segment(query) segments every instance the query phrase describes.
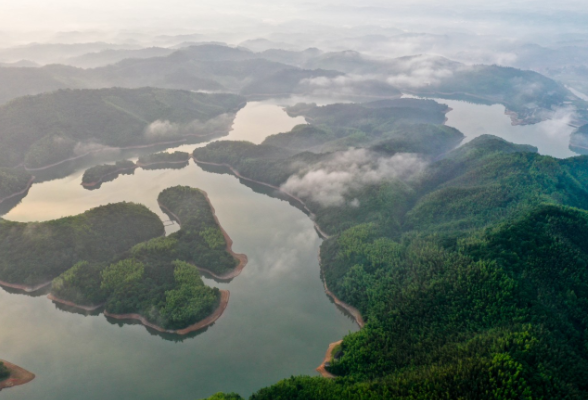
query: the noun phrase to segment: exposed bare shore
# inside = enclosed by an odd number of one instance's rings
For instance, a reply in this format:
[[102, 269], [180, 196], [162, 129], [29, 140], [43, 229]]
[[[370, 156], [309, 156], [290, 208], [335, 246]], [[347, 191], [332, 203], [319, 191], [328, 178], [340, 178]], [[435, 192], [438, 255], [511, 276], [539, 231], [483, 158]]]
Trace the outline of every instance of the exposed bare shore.
[[[217, 216], [214, 208], [206, 191], [200, 190], [204, 195], [210, 207], [217, 225], [219, 226], [226, 242], [226, 250], [235, 258], [239, 261], [238, 265], [228, 273], [221, 275], [216, 274], [208, 269], [202, 267], [196, 266], [199, 270], [208, 274], [219, 280], [230, 280], [238, 276], [242, 272], [248, 261], [247, 255], [234, 252], [232, 249], [233, 241], [220, 223]], [[180, 227], [182, 223], [179, 217], [163, 204], [159, 203], [160, 207], [163, 209], [177, 221]]]
[[0, 281], [0, 286], [2, 286], [20, 290], [27, 292], [27, 293], [34, 292], [51, 284], [53, 282], [51, 281], [45, 282], [37, 285], [35, 286], [30, 286], [19, 284], [14, 284], [3, 281]]
[[226, 290], [220, 290], [221, 294], [220, 304], [214, 312], [206, 318], [195, 324], [179, 330], [168, 330], [151, 323], [139, 314], [112, 314], [104, 310], [104, 315], [119, 320], [138, 320], [144, 325], [158, 331], [158, 332], [183, 335], [200, 330], [211, 325], [221, 317], [228, 305], [230, 294], [230, 292]]
[[69, 301], [61, 299], [57, 297], [52, 294], [47, 294], [47, 298], [55, 302], [56, 302], [69, 306], [81, 309], [87, 311], [94, 311], [102, 307], [105, 304], [102, 304], [94, 306], [87, 306], [79, 305]]
[[330, 236], [324, 232], [321, 228], [315, 221], [315, 214], [311, 212], [304, 201], [298, 197], [276, 186], [267, 183], [243, 176], [235, 169], [231, 165], [222, 163], [215, 163], [202, 161], [197, 159], [194, 156], [193, 158], [196, 163], [207, 165], [219, 166], [228, 168], [234, 175], [241, 179], [245, 180], [266, 186], [279, 191], [284, 194], [293, 199], [300, 204], [301, 204], [310, 216], [318, 233], [324, 238], [329, 238]]
[[328, 348], [325, 356], [322, 363], [321, 363], [319, 367], [316, 368], [316, 370], [322, 377], [327, 378], [333, 379], [337, 377], [326, 370], [326, 364], [331, 362], [332, 358], [332, 353], [336, 346], [340, 345], [343, 341], [344, 340], [341, 340], [330, 344]]
[[35, 179], [34, 175], [28, 182], [26, 188], [18, 192], [12, 194], [1, 199], [0, 200], [0, 204], [6, 200], [10, 199], [25, 193], [30, 189]]
[[10, 376], [6, 379], [0, 382], [0, 389], [8, 388], [17, 386], [25, 384], [31, 381], [35, 378], [35, 374], [32, 373], [16, 365], [11, 363], [4, 360], [1, 360], [10, 372]]
[[324, 288], [327, 295], [332, 298], [336, 305], [342, 308], [347, 311], [351, 315], [352, 315], [359, 327], [363, 329], [365, 322], [359, 310], [352, 306], [346, 303], [341, 300], [333, 293], [328, 289], [326, 282], [324, 282]]

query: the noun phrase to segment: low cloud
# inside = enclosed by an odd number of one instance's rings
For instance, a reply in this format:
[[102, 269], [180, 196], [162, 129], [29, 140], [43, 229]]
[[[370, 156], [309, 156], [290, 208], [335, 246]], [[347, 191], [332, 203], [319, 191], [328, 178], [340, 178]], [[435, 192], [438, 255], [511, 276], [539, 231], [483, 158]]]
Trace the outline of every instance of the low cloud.
[[120, 152], [120, 149], [92, 142], [80, 143], [75, 144], [74, 151], [74, 155], [79, 156], [84, 155], [89, 153], [108, 152], [115, 153]]
[[359, 206], [359, 201], [355, 198], [347, 202], [346, 198], [352, 191], [356, 191], [365, 186], [396, 179], [406, 180], [425, 168], [426, 162], [416, 154], [404, 153], [398, 153], [391, 157], [383, 157], [377, 153], [364, 149], [352, 149], [344, 152], [336, 153], [329, 159], [314, 165], [298, 174], [292, 176], [282, 185], [282, 189], [297, 196], [314, 201], [325, 207], [348, 205], [354, 207]]
[[204, 122], [195, 120], [187, 124], [180, 124], [171, 122], [167, 120], [157, 120], [152, 123], [146, 128], [144, 133], [147, 138], [151, 140], [158, 140], [192, 135], [196, 136], [209, 135], [207, 134], [229, 132], [232, 126], [235, 117], [235, 113], [225, 113]]

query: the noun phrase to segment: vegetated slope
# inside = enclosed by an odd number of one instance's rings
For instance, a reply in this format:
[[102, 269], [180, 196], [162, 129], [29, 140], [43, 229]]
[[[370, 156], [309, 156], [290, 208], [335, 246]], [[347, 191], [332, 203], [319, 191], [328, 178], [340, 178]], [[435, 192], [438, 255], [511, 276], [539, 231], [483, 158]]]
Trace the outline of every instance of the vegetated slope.
[[77, 216], [67, 217], [47, 222], [23, 223], [0, 220], [0, 280], [10, 283], [32, 286], [49, 281], [82, 260], [97, 262], [106, 262], [137, 244], [163, 234], [163, 225], [159, 218], [144, 206], [131, 203], [117, 203], [95, 208]]
[[25, 190], [30, 181], [32, 177], [30, 174], [21, 169], [0, 168], [0, 201], [5, 198], [21, 191]]
[[304, 150], [316, 152], [334, 151], [355, 147], [364, 147], [375, 146], [379, 151], [398, 152], [420, 152], [434, 155], [443, 153], [455, 147], [463, 138], [463, 134], [453, 128], [442, 126], [448, 107], [431, 100], [397, 99], [358, 104], [335, 104], [319, 107], [314, 104], [301, 103], [285, 109], [292, 116], [304, 116], [310, 126], [298, 126], [290, 132], [270, 136], [262, 143], [300, 151]]
[[135, 163], [129, 160], [121, 160], [123, 161], [118, 161], [114, 164], [104, 164], [93, 166], [85, 171], [82, 177], [82, 185], [89, 189], [99, 189], [102, 183], [115, 180], [121, 174], [127, 175], [133, 174], [135, 169], [137, 167]]
[[0, 381], [5, 379], [9, 377], [10, 376], [10, 372], [8, 368], [4, 365], [4, 363], [0, 361]]
[[161, 152], [140, 157], [136, 164], [145, 169], [179, 168], [180, 169], [187, 166], [191, 157], [190, 154], [183, 152], [177, 151], [173, 153]]
[[[512, 121], [520, 123], [535, 123], [548, 118], [549, 112], [555, 108], [565, 106], [568, 100], [578, 102], [585, 108], [584, 104], [564, 86], [549, 78], [533, 71], [493, 65], [476, 65], [470, 66], [441, 57], [430, 55], [416, 55], [384, 60], [370, 59], [355, 51], [346, 51], [331, 53], [312, 52], [307, 50], [303, 52], [291, 52], [269, 51], [262, 53], [267, 59], [283, 62], [289, 62], [302, 68], [335, 70], [355, 76], [375, 77], [384, 85], [393, 84], [405, 93], [456, 99], [485, 103], [500, 103], [518, 114]], [[317, 86], [326, 86], [325, 82], [317, 82]], [[333, 82], [331, 90], [337, 87]]]
[[81, 262], [53, 281], [52, 291], [57, 297], [83, 305], [93, 305], [104, 303], [106, 311], [116, 314], [140, 314], [149, 321], [166, 329], [182, 329], [210, 315], [218, 305], [220, 298], [219, 289], [205, 286], [201, 279], [197, 266], [222, 274], [234, 268], [238, 263], [226, 248], [227, 244], [220, 228], [217, 224], [205, 194], [197, 189], [179, 186], [163, 190], [158, 199], [164, 210], [181, 221], [181, 230], [170, 235], [140, 243], [111, 263]]
[[[231, 116], [246, 103], [242, 97], [226, 94], [207, 94], [149, 88], [131, 89], [114, 88], [99, 90], [66, 90], [30, 97], [20, 98], [0, 107], [0, 165], [8, 167], [18, 165], [24, 161], [28, 168], [38, 168], [78, 156], [101, 146], [124, 147], [181, 139], [187, 135], [203, 135], [215, 133], [213, 129], [229, 131]], [[155, 120], [160, 122], [151, 129], [146, 130]]]
[[[588, 322], [584, 311], [588, 303], [588, 190], [588, 156], [560, 160], [538, 154], [533, 146], [515, 145], [486, 134], [432, 162], [399, 190], [391, 180], [344, 192], [344, 201], [336, 206], [307, 201], [322, 229], [334, 235], [321, 246], [322, 272], [329, 289], [342, 300], [358, 308], [367, 322], [363, 330], [347, 336], [327, 369], [341, 378], [334, 380], [295, 376], [256, 393], [250, 399], [358, 399], [371, 398], [408, 399], [454, 398], [478, 399], [585, 398], [588, 391], [588, 350], [585, 345]], [[320, 215], [338, 215], [329, 225], [324, 225]], [[281, 162], [295, 167], [289, 158]], [[308, 167], [298, 163], [299, 170]]]
[[91, 69], [84, 69], [61, 65], [50, 65], [39, 68], [0, 68], [0, 81], [10, 83], [0, 98], [0, 103], [28, 94], [36, 94], [61, 88], [82, 89], [93, 89], [114, 87], [140, 88], [145, 86], [196, 91], [220, 91], [238, 93], [243, 90], [249, 95], [264, 94], [264, 81], [269, 79], [278, 84], [283, 88], [288, 87], [288, 94], [302, 79], [326, 76], [330, 77], [342, 75], [338, 72], [328, 71], [311, 71], [267, 60], [252, 52], [218, 45], [201, 45], [182, 48], [166, 56], [126, 59], [114, 64]]

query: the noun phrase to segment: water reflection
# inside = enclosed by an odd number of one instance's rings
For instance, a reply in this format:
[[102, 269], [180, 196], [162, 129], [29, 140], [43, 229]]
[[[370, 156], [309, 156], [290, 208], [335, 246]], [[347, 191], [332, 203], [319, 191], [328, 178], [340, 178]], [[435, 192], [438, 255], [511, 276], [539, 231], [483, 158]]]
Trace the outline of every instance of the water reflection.
[[[223, 316], [207, 330], [187, 337], [164, 337], [158, 332], [151, 332], [143, 326], [108, 320], [104, 316], [91, 313], [75, 313], [46, 299], [44, 295], [37, 297], [15, 295], [0, 289], [0, 345], [6, 358], [37, 374], [37, 378], [28, 385], [1, 392], [4, 399], [40, 398], [47, 399], [93, 399], [116, 398], [149, 400], [162, 398], [191, 399], [209, 396], [218, 391], [235, 391], [244, 395], [291, 375], [314, 374], [328, 344], [357, 329], [354, 321], [334, 307], [323, 290], [317, 256], [321, 241], [308, 217], [285, 201], [259, 193], [244, 185], [232, 175], [207, 172], [192, 162], [181, 170], [136, 170], [135, 175], [124, 175], [94, 191], [85, 190], [80, 184], [83, 168], [62, 178], [33, 185], [27, 197], [4, 217], [18, 221], [47, 220], [80, 213], [99, 205], [122, 201], [132, 201], [144, 204], [164, 220], [168, 219], [157, 205], [157, 196], [165, 188], [180, 184], [200, 188], [207, 191], [221, 223], [234, 241], [233, 251], [248, 254], [249, 261], [241, 276], [229, 283], [220, 283], [204, 277], [205, 284], [231, 290], [231, 299]], [[269, 120], [289, 119], [279, 106], [265, 108]], [[289, 118], [290, 122], [269, 133], [289, 130], [301, 121]], [[248, 133], [234, 129], [234, 137], [246, 138]]]
[[576, 129], [569, 125], [572, 114], [571, 110], [562, 110], [555, 115], [553, 119], [531, 125], [513, 126], [510, 117], [505, 114], [505, 107], [499, 104], [489, 105], [475, 104], [456, 100], [434, 99], [439, 102], [449, 105], [453, 110], [448, 113], [446, 125], [456, 128], [462, 132], [466, 137], [462, 145], [483, 134], [491, 134], [517, 144], [530, 144], [537, 147], [540, 154], [562, 158], [578, 155], [569, 149], [570, 134]]

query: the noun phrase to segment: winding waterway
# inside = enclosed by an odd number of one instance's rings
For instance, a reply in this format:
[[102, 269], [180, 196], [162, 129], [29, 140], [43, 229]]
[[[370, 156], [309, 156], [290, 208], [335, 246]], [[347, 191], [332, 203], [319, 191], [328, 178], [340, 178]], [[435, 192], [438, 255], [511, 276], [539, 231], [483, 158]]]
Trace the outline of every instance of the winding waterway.
[[[317, 255], [321, 242], [308, 216], [288, 203], [253, 191], [231, 175], [206, 172], [192, 162], [182, 170], [136, 170], [134, 175], [124, 175], [97, 190], [87, 191], [80, 184], [83, 171], [78, 171], [64, 178], [33, 185], [27, 197], [4, 218], [21, 221], [44, 220], [77, 214], [95, 206], [111, 202], [132, 201], [144, 204], [167, 220], [156, 203], [157, 195], [165, 188], [179, 184], [197, 187], [207, 191], [221, 223], [234, 241], [233, 250], [249, 255], [249, 262], [240, 276], [225, 285], [205, 278], [206, 284], [230, 290], [231, 298], [225, 314], [212, 326], [200, 334], [176, 342], [173, 337], [162, 337], [140, 325], [119, 324], [100, 315], [89, 316], [63, 311], [44, 296], [34, 297], [0, 291], [0, 346], [2, 357], [35, 373], [38, 377], [29, 384], [1, 392], [2, 399], [197, 399], [221, 391], [234, 391], [247, 395], [257, 389], [296, 374], [316, 375], [315, 369], [321, 362], [328, 344], [357, 329], [355, 322], [337, 308], [326, 295], [321, 281]], [[238, 114], [232, 133], [226, 139], [261, 141], [266, 135], [289, 130], [303, 120], [289, 118], [281, 108], [270, 103], [251, 103]]]
[[[166, 221], [155, 199], [164, 188], [180, 184], [200, 188], [208, 192], [220, 222], [234, 241], [233, 251], [248, 254], [249, 262], [241, 275], [229, 283], [220, 283], [204, 278], [207, 284], [231, 291], [231, 299], [225, 314], [206, 331], [180, 340], [173, 336], [161, 336], [140, 325], [130, 325], [108, 320], [102, 315], [87, 315], [65, 311], [42, 295], [37, 297], [0, 290], [0, 346], [2, 357], [35, 373], [38, 378], [26, 385], [1, 392], [2, 399], [163, 399], [197, 399], [221, 391], [234, 391], [244, 395], [291, 375], [304, 374], [314, 375], [328, 345], [358, 328], [353, 320], [336, 307], [326, 295], [321, 281], [317, 256], [321, 241], [307, 216], [287, 202], [256, 192], [232, 175], [207, 172], [192, 162], [181, 170], [136, 170], [133, 175], [124, 175], [96, 190], [86, 190], [80, 185], [83, 169], [62, 178], [35, 184], [22, 202], [2, 217], [17, 221], [42, 221], [80, 213], [102, 204], [124, 201], [142, 202]], [[462, 130], [469, 140], [484, 133], [494, 134], [510, 141], [537, 145], [541, 153], [561, 157], [575, 155], [567, 149], [570, 130], [558, 120], [530, 126], [511, 126], [502, 106], [485, 106], [456, 101], [439, 100], [454, 109], [448, 115], [448, 124]], [[267, 135], [289, 130], [304, 120], [291, 118], [274, 102], [248, 103], [237, 115], [233, 131], [221, 140], [249, 140], [259, 144]], [[197, 145], [185, 145], [176, 149], [191, 152]], [[168, 233], [178, 228], [171, 225]]]

